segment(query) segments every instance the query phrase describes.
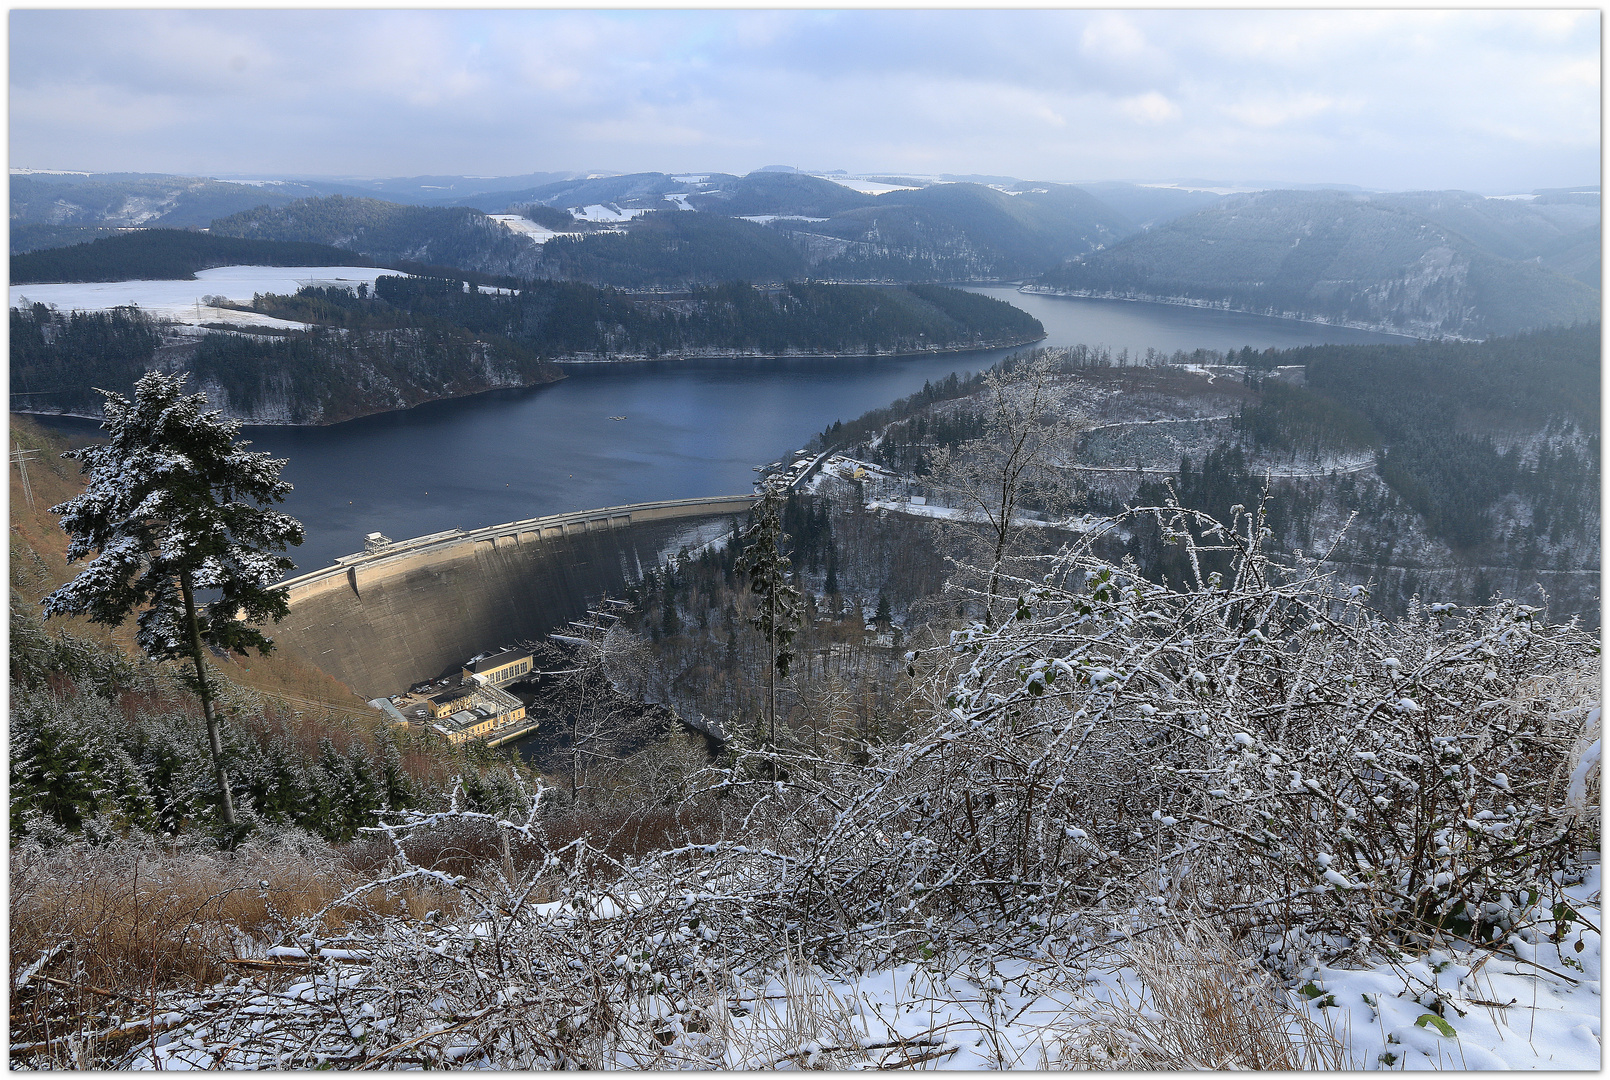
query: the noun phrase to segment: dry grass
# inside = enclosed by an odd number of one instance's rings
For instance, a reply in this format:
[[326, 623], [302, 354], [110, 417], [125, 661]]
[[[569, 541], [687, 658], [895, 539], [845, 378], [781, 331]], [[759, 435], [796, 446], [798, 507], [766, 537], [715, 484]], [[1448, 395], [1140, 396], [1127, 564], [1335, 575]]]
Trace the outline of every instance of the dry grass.
[[[245, 956], [278, 938], [282, 930], [315, 914], [351, 883], [351, 876], [328, 851], [290, 845], [248, 846], [232, 854], [191, 850], [160, 851], [123, 845], [75, 846], [59, 849], [23, 848], [13, 852], [10, 909], [12, 980], [14, 987], [21, 971], [57, 945], [67, 945], [40, 973], [75, 985], [135, 994], [172, 986], [214, 984], [231, 970], [229, 960]], [[360, 916], [358, 911], [339, 911], [332, 914], [331, 928]]]
[[1226, 1070], [1343, 1070], [1352, 1068], [1340, 1035], [1306, 1012], [1292, 1009], [1269, 975], [1241, 957], [1217, 930], [1199, 922], [1186, 927], [1168, 926], [1126, 950], [1125, 960], [1141, 982], [1111, 999], [1077, 1007], [1075, 1020], [1063, 1035], [1060, 1066], [1085, 1069], [1169, 1071]]

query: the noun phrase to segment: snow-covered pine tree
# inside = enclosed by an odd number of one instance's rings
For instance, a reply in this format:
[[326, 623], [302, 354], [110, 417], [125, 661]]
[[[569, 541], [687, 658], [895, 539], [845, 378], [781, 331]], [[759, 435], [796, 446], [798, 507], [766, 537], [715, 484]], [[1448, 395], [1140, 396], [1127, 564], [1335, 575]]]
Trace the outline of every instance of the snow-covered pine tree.
[[789, 647], [800, 621], [799, 592], [788, 580], [793, 565], [781, 548], [790, 538], [782, 530], [780, 517], [781, 497], [775, 487], [768, 487], [757, 510], [756, 522], [747, 535], [748, 545], [740, 560], [740, 567], [748, 576], [751, 590], [762, 600], [752, 622], [767, 638], [770, 653], [769, 676], [769, 739], [775, 745], [777, 681], [779, 676], [786, 678], [794, 655]]
[[[241, 424], [205, 410], [205, 395], [183, 393], [184, 376], [151, 371], [136, 383], [134, 401], [105, 391], [103, 428], [108, 442], [66, 452], [88, 477], [85, 491], [52, 509], [71, 538], [67, 554], [70, 562], [93, 556], [78, 576], [42, 600], [47, 615], [82, 614], [99, 623], [116, 627], [137, 611], [138, 646], [153, 659], [192, 659], [195, 669], [194, 685], [203, 706], [224, 821], [233, 831], [236, 821], [219, 724], [206, 674], [205, 649], [267, 653], [274, 643], [259, 627], [288, 613], [286, 592], [273, 584], [295, 565], [279, 552], [302, 542], [305, 530], [293, 517], [264, 507], [282, 501], [292, 486], [278, 478], [285, 461], [243, 449], [248, 443], [235, 440]], [[198, 590], [212, 598], [198, 603]]]

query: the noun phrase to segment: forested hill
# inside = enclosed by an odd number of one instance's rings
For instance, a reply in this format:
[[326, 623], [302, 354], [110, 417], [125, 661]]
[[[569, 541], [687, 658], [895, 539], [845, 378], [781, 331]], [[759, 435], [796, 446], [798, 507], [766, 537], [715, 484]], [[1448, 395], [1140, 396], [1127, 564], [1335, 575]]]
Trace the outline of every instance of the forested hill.
[[1051, 291], [1187, 300], [1238, 310], [1333, 320], [1395, 329], [1418, 335], [1481, 337], [1599, 317], [1599, 290], [1531, 262], [1501, 257], [1438, 221], [1452, 219], [1450, 209], [1395, 196], [1372, 198], [1336, 192], [1271, 191], [1229, 198], [1041, 276], [1038, 284]]
[[458, 280], [381, 277], [370, 297], [339, 289], [302, 288], [295, 297], [261, 296], [253, 303], [256, 310], [279, 318], [356, 329], [390, 328], [405, 325], [454, 325], [481, 335], [501, 335], [543, 357], [565, 359], [737, 354], [760, 355], [819, 354], [871, 355], [971, 349], [1022, 344], [1044, 337], [1040, 322], [1007, 303], [939, 286], [880, 287], [794, 283], [768, 288], [736, 282], [663, 295], [630, 294], [571, 282], [536, 282], [515, 293], [466, 290]]
[[736, 283], [666, 296], [641, 296], [575, 283], [541, 281], [516, 293], [480, 291], [456, 279], [382, 277], [366, 296], [336, 287], [306, 287], [293, 296], [258, 296], [256, 310], [308, 325], [308, 330], [182, 334], [134, 309], [63, 314], [41, 305], [11, 311], [10, 384], [32, 410], [95, 415], [101, 406], [96, 386], [128, 395], [139, 376], [151, 368], [187, 370], [229, 415], [264, 423], [324, 424], [487, 390], [534, 385], [563, 377], [552, 359], [605, 360], [690, 355], [889, 354], [1009, 346], [1039, 339], [1045, 332], [1036, 320], [1005, 302], [937, 286], [877, 287], [794, 284], [767, 289]]
[[788, 233], [810, 258], [813, 275], [843, 278], [891, 278], [899, 280], [972, 280], [1016, 278], [1034, 274], [1114, 243], [1134, 229], [1128, 220], [1077, 186], [1025, 182], [1005, 191], [978, 184], [953, 183], [882, 194], [874, 203], [836, 213], [823, 222], [776, 221], [771, 227]]
[[10, 180], [10, 221], [14, 231], [20, 226], [88, 227], [159, 227], [176, 228], [204, 226], [216, 218], [266, 204], [283, 204], [297, 197], [281, 189], [298, 185], [255, 186], [203, 178], [152, 174], [103, 174], [88, 176], [56, 175], [11, 175]]
[[298, 200], [283, 206], [264, 206], [213, 221], [211, 231], [214, 235], [323, 244], [368, 255], [384, 263], [409, 262], [516, 276], [531, 276], [540, 249], [479, 211], [463, 207], [406, 206], [376, 199], [338, 196]]
[[134, 280], [193, 279], [197, 271], [231, 265], [294, 266], [343, 265], [371, 266], [375, 263], [364, 255], [318, 243], [269, 241], [228, 237], [181, 229], [144, 229], [70, 246], [36, 251], [11, 256], [11, 284]]
[[134, 308], [64, 314], [38, 304], [10, 310], [10, 379], [13, 392], [29, 411], [98, 416], [103, 402], [97, 387], [130, 396], [136, 381], [149, 369], [185, 370], [227, 415], [254, 422], [301, 425], [325, 424], [494, 389], [535, 385], [563, 378], [558, 368], [505, 337], [480, 338], [470, 330], [440, 322], [351, 332], [321, 327], [298, 333], [182, 333]]
[[711, 213], [663, 211], [641, 216], [623, 230], [578, 237], [558, 237], [541, 246], [534, 276], [626, 288], [678, 288], [737, 280], [776, 283], [805, 278], [809, 271], [806, 259], [784, 234], [746, 220]]
[[[1558, 545], [1574, 537], [1597, 548], [1600, 433], [1600, 324], [1596, 322], [1476, 343], [1425, 343], [1415, 346], [1312, 346], [1265, 357], [1281, 364], [1304, 364], [1308, 389], [1366, 417], [1379, 434], [1378, 468], [1383, 479], [1426, 520], [1431, 531], [1459, 551], [1496, 545], [1535, 551], [1539, 543]], [[1515, 519], [1514, 512], [1500, 513], [1506, 499], [1525, 505], [1526, 528], [1498, 528], [1501, 518]]]
[[[522, 193], [472, 198], [477, 207], [512, 211], [541, 206], [543, 225], [565, 234], [539, 243], [515, 234], [473, 206], [419, 207], [337, 196], [256, 209], [213, 222], [213, 233], [331, 244], [387, 262], [402, 259], [527, 278], [570, 280], [628, 288], [675, 288], [737, 280], [780, 282], [808, 277], [856, 281], [948, 281], [1012, 278], [1044, 272], [1075, 256], [1112, 244], [1135, 228], [1127, 219], [1077, 186], [1022, 183], [1008, 191], [967, 183], [938, 184], [870, 196], [821, 178], [797, 174], [761, 173], [681, 184], [660, 173], [560, 183]], [[591, 207], [632, 217], [608, 228], [570, 217]]]

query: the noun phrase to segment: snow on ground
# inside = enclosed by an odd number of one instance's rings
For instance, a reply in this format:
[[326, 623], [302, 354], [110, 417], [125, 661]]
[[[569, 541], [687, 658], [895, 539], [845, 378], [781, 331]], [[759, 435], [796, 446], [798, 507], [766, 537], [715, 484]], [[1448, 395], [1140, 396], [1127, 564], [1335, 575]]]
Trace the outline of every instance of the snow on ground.
[[893, 191], [906, 190], [918, 190], [918, 188], [907, 185], [896, 185], [841, 176], [830, 175], [819, 177], [864, 194], [879, 195]]
[[755, 215], [753, 216], [743, 216], [741, 219], [759, 224], [764, 225], [776, 220], [814, 222], [819, 222], [828, 220], [827, 218], [798, 215]]
[[673, 181], [680, 183], [697, 184], [702, 184], [707, 182], [709, 178], [709, 174], [677, 174], [670, 177]]
[[[1349, 1068], [1361, 1070], [1598, 1070], [1601, 1066], [1601, 941], [1595, 928], [1601, 922], [1600, 871], [1596, 866], [1584, 883], [1564, 890], [1582, 920], [1556, 944], [1535, 933], [1536, 942], [1515, 944], [1520, 961], [1473, 950], [1354, 970], [1316, 967], [1304, 991], [1289, 992], [1288, 1003], [1305, 1028], [1334, 1036]], [[1031, 1069], [1081, 1064], [1068, 1056], [1082, 1029], [1143, 1002], [1142, 979], [1120, 959], [1091, 965], [1079, 990], [1047, 960], [1001, 959], [976, 960], [970, 973], [945, 976], [920, 965], [906, 965], [845, 980], [823, 980], [821, 990], [844, 1004], [860, 1046], [889, 1045], [871, 1054], [878, 1067], [909, 1065], [942, 1070]], [[764, 1067], [763, 1062], [727, 1061], [728, 1067]], [[765, 997], [781, 997], [782, 985], [773, 985]], [[1441, 1017], [1430, 1007], [1440, 1000]]]
[[521, 215], [503, 214], [493, 214], [487, 216], [517, 234], [525, 237], [539, 245], [543, 244], [557, 236], [577, 237], [582, 234], [569, 232], [556, 232], [540, 225]]
[[[1077, 947], [1054, 932], [1009, 954], [986, 944], [946, 964], [938, 958], [850, 975], [795, 964], [769, 977], [747, 976], [708, 1013], [710, 1027], [684, 1031], [670, 998], [650, 991], [636, 996], [621, 1017], [632, 1028], [671, 1018], [663, 1060], [619, 1057], [618, 1068], [994, 1070], [1097, 1067], [1214, 1070], [1250, 1063], [1222, 1056], [1245, 1045], [1216, 1033], [1243, 1022], [1262, 1032], [1265, 1047], [1292, 1042], [1313, 1050], [1295, 1055], [1300, 1065], [1355, 1070], [1484, 1070], [1597, 1071], [1601, 1065], [1601, 877], [1596, 865], [1584, 881], [1562, 891], [1577, 918], [1565, 927], [1551, 922], [1546, 899], [1533, 912], [1532, 929], [1512, 938], [1510, 954], [1467, 947], [1353, 969], [1313, 965], [1285, 989], [1225, 952], [1154, 952], [1146, 959], [1149, 938], [1118, 937], [1097, 952]], [[340, 1013], [338, 995], [347, 994], [348, 1053], [361, 1055], [365, 1026], [384, 1027], [375, 1008], [360, 1002], [371, 972], [336, 963], [274, 994], [243, 983], [209, 1007], [156, 1015], [158, 1030], [130, 1063], [131, 1069], [275, 1066], [293, 1047], [294, 1024]], [[470, 1036], [444, 1050], [447, 1059], [470, 1068], [508, 1068]], [[1233, 1017], [1204, 1011], [1192, 986], [1214, 988], [1215, 979], [1236, 1003]], [[591, 908], [588, 920], [616, 920], [642, 900], [632, 895]], [[253, 1047], [241, 1046], [241, 1031], [223, 1034], [221, 1004], [252, 1024]], [[326, 960], [367, 961], [369, 950], [319, 949]], [[461, 1025], [444, 1020], [403, 1044], [449, 1035]], [[538, 919], [567, 919], [565, 905], [548, 902], [532, 909]], [[1251, 1001], [1262, 1001], [1267, 1025], [1247, 1021]], [[285, 945], [273, 954], [299, 960], [309, 950]], [[340, 1050], [341, 1035], [332, 1023], [326, 1050]]]
[[1262, 188], [1241, 185], [1209, 186], [1172, 182], [1162, 182], [1160, 183], [1142, 183], [1135, 185], [1146, 188], [1163, 189], [1171, 189], [1192, 192], [1201, 192], [1222, 195], [1249, 193], [1266, 190]]
[[[867, 503], [868, 508], [894, 511], [907, 515], [946, 520], [981, 520], [965, 510], [936, 504], [930, 504], [920, 498], [906, 499], [871, 499]], [[1112, 524], [1111, 519], [1088, 514], [1081, 514], [1067, 519], [1045, 520], [1018, 515], [1013, 518], [1013, 524], [1022, 527], [1060, 528], [1067, 531], [1082, 532], [1096, 531]]]
[[665, 201], [670, 202], [679, 210], [690, 211], [693, 209], [687, 202], [690, 193], [671, 193], [664, 195]]
[[1503, 195], [1485, 196], [1491, 200], [1514, 201], [1532, 201], [1538, 197], [1534, 194], [1509, 194]]
[[[1510, 936], [1509, 945], [1518, 959], [1466, 949], [1458, 953], [1431, 953], [1426, 958], [1356, 970], [1319, 967], [1311, 983], [1322, 992], [1309, 1003], [1310, 1010], [1333, 997], [1339, 1030], [1345, 1031], [1357, 1068], [1598, 1070], [1601, 1066], [1601, 936], [1595, 928], [1602, 925], [1602, 867], [1595, 865], [1582, 884], [1565, 888], [1566, 898], [1582, 918], [1552, 941], [1537, 929]], [[1427, 1007], [1441, 999], [1442, 1024]], [[1546, 910], [1533, 913], [1546, 921]]]
[[379, 276], [398, 275], [399, 271], [377, 268], [334, 266], [292, 267], [232, 266], [199, 271], [195, 280], [138, 280], [115, 282], [30, 284], [10, 287], [11, 307], [40, 302], [64, 310], [96, 311], [134, 304], [154, 316], [191, 324], [212, 322], [299, 329], [305, 324], [205, 305], [202, 298], [220, 296], [235, 302], [249, 303], [255, 293], [293, 294], [304, 285], [333, 285], [353, 287], [361, 283], [372, 285]]
[[582, 208], [570, 207], [569, 212], [578, 220], [607, 223], [618, 223], [627, 221], [648, 211], [641, 209], [624, 209], [615, 204], [592, 204]]

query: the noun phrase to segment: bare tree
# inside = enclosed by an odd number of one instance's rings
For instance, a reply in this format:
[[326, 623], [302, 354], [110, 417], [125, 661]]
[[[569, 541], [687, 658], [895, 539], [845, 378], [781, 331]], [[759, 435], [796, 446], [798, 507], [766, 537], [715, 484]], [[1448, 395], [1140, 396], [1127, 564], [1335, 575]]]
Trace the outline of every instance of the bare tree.
[[933, 489], [962, 515], [954, 524], [968, 541], [969, 557], [988, 571], [986, 622], [993, 623], [1003, 564], [1018, 548], [1025, 532], [1036, 528], [1023, 512], [1032, 509], [1054, 514], [1071, 509], [1075, 502], [1071, 480], [1064, 468], [1074, 453], [1078, 433], [1088, 425], [1083, 415], [1066, 404], [1059, 390], [1057, 354], [1042, 351], [1023, 361], [987, 373], [981, 395], [986, 433], [953, 449], [942, 448], [934, 455]]
[[555, 635], [556, 643], [537, 647], [540, 654], [561, 666], [547, 673], [557, 681], [544, 695], [539, 708], [552, 725], [564, 733], [565, 740], [558, 756], [564, 761], [572, 803], [580, 798], [598, 764], [619, 757], [624, 746], [645, 722], [641, 693], [647, 682], [649, 665], [638, 640], [618, 624], [628, 606], [608, 601], [590, 608], [585, 618], [571, 622], [569, 634]]

